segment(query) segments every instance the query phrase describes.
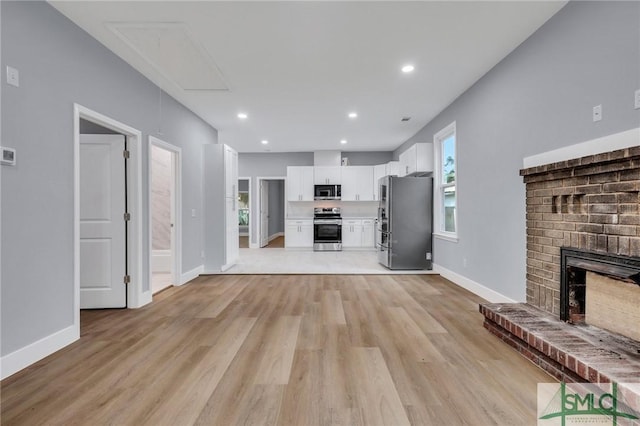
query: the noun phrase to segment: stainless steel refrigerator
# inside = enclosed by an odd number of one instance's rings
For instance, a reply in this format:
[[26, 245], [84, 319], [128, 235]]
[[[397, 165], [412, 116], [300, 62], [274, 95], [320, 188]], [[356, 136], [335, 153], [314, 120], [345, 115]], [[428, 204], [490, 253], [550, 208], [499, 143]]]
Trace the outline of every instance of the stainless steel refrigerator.
[[379, 263], [392, 270], [432, 270], [432, 239], [433, 217], [433, 177], [406, 177], [386, 176], [379, 179], [379, 193], [380, 199], [378, 211], [376, 237], [377, 251]]

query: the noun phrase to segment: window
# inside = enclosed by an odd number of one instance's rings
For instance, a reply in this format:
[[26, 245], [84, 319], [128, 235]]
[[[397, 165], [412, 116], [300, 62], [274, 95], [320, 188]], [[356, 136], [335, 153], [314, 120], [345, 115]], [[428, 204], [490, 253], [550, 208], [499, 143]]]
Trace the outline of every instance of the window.
[[457, 199], [456, 184], [457, 180], [456, 131], [455, 121], [434, 136], [434, 145], [436, 161], [436, 165], [435, 211], [436, 225], [435, 234], [445, 238], [457, 241]]

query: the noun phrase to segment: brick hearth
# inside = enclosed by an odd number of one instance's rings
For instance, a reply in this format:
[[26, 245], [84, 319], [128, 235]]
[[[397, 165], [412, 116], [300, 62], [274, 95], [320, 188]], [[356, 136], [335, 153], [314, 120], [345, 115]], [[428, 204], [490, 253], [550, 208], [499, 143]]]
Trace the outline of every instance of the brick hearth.
[[[485, 316], [484, 327], [557, 379], [565, 382], [618, 383], [628, 403], [636, 409], [640, 408], [640, 367], [640, 342], [587, 325], [577, 326], [560, 321], [556, 316], [528, 304], [481, 304], [479, 310]], [[624, 385], [635, 382], [637, 385]]]

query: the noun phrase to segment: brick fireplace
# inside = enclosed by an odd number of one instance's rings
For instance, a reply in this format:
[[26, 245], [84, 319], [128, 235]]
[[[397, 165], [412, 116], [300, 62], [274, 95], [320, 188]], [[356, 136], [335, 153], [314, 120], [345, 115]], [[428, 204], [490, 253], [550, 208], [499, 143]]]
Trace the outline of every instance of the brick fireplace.
[[[576, 381], [630, 383], [640, 383], [640, 342], [637, 336], [640, 329], [640, 224], [640, 146], [629, 148], [524, 169], [520, 171], [526, 186], [526, 228], [527, 236], [526, 279], [526, 303], [500, 304], [484, 304], [479, 307], [485, 318], [485, 327], [556, 378], [568, 382]], [[640, 389], [636, 387], [626, 388], [635, 407], [640, 407]], [[590, 325], [587, 309], [593, 313], [602, 309], [604, 314], [591, 316], [594, 325]], [[631, 333], [624, 332], [632, 327]]]
[[640, 256], [640, 146], [521, 170], [526, 185], [527, 233], [527, 266], [526, 287], [527, 303], [560, 316], [561, 246], [592, 252], [626, 256]]

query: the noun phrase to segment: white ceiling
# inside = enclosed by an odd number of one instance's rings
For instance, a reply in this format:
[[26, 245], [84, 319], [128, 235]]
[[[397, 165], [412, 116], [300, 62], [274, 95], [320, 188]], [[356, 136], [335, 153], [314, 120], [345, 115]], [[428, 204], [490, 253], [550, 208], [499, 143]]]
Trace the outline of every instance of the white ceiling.
[[[536, 30], [567, 2], [562, 1], [436, 2], [350, 2], [330, 1], [286, 2], [148, 1], [136, 2], [52, 1], [52, 5], [139, 71], [218, 130], [219, 140], [242, 152], [285, 152], [327, 150], [360, 151], [386, 151], [395, 149], [419, 130]], [[409, 62], [416, 67], [412, 74], [403, 74], [399, 69]], [[244, 121], [236, 117], [240, 111], [249, 115]], [[358, 113], [356, 120], [346, 117], [352, 110]], [[409, 122], [400, 122], [404, 116], [412, 117]]]

